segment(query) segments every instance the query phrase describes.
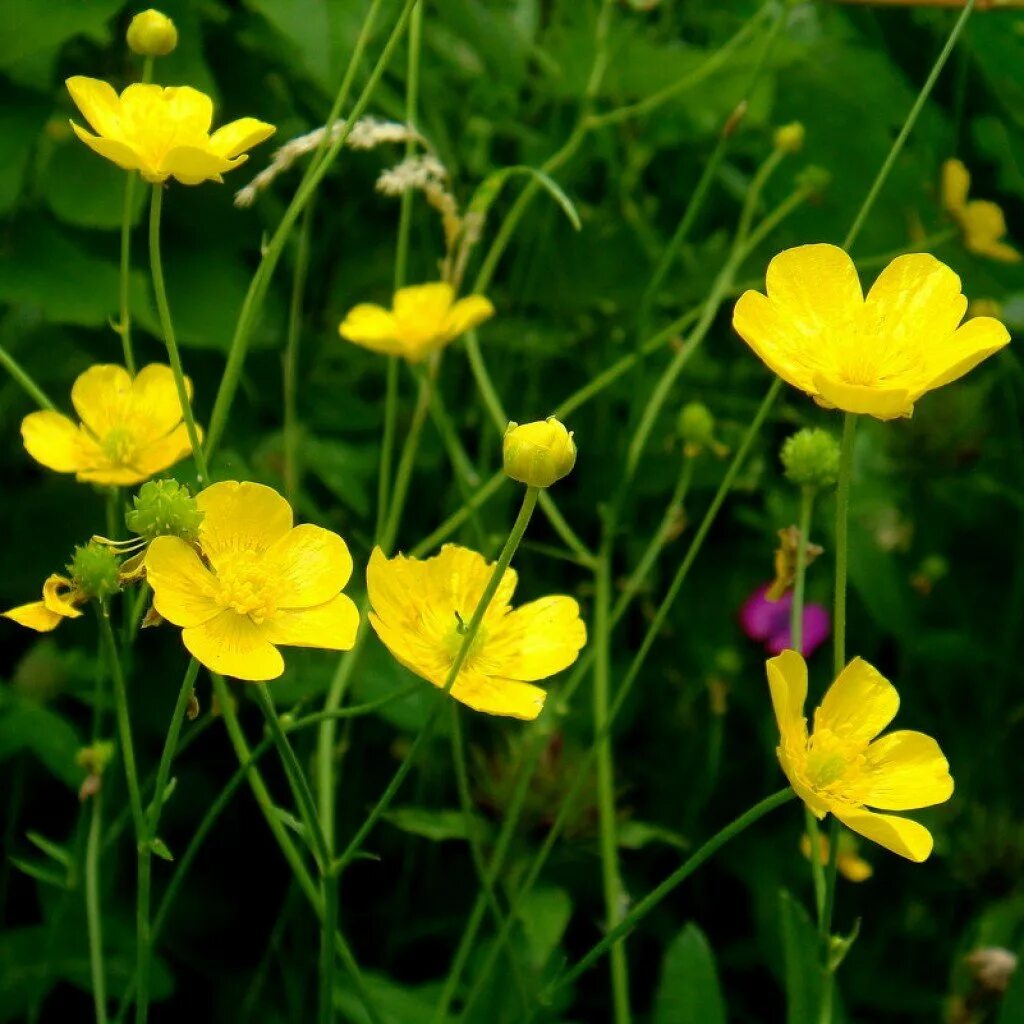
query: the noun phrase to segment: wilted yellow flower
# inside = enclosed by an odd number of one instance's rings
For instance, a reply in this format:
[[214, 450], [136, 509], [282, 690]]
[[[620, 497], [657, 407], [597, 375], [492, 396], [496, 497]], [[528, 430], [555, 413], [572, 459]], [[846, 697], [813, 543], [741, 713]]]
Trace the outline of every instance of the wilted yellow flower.
[[915, 809], [946, 802], [954, 792], [947, 761], [934, 739], [920, 732], [901, 730], [875, 739], [896, 715], [900, 701], [896, 688], [865, 661], [855, 657], [838, 676], [815, 711], [813, 728], [809, 734], [804, 711], [808, 685], [806, 662], [796, 651], [788, 650], [765, 663], [781, 741], [776, 753], [793, 790], [819, 819], [830, 812], [851, 830], [910, 860], [922, 862], [930, 855], [933, 843], [931, 833], [918, 822], [892, 814], [881, 814], [868, 808], [899, 811]]
[[351, 309], [339, 327], [339, 333], [343, 338], [379, 353], [402, 356], [412, 363], [419, 362], [465, 332], [494, 315], [494, 306], [483, 295], [472, 295], [456, 301], [452, 286], [444, 281], [401, 288], [395, 293], [391, 310], [369, 303], [359, 304]]
[[38, 632], [48, 632], [53, 630], [66, 618], [79, 618], [82, 613], [77, 606], [87, 601], [87, 595], [76, 587], [68, 578], [58, 574], [51, 574], [45, 582], [42, 591], [42, 600], [21, 605], [0, 614], [4, 617]]
[[914, 403], [925, 393], [957, 379], [1009, 342], [1009, 333], [998, 320], [979, 316], [960, 325], [967, 307], [957, 274], [928, 253], [898, 256], [882, 271], [864, 298], [855, 265], [846, 252], [831, 244], [809, 244], [787, 250], [773, 257], [766, 272], [767, 296], [750, 289], [736, 303], [732, 326], [771, 370], [825, 407], [870, 415], [882, 420], [911, 415]]
[[[873, 868], [871, 864], [859, 856], [856, 840], [848, 833], [841, 833], [836, 858], [836, 869], [848, 880], [855, 883], [866, 881], [873, 875]], [[818, 833], [819, 861], [824, 865], [828, 863], [831, 848], [828, 836]], [[812, 846], [811, 837], [806, 833], [801, 836], [800, 849], [804, 856], [810, 860]]]
[[[113, 486], [137, 484], [174, 464], [192, 452], [172, 371], [167, 365], [148, 364], [133, 379], [122, 366], [102, 364], [91, 367], [74, 381], [71, 398], [82, 424], [77, 425], [67, 416], [48, 410], [34, 412], [23, 418], [21, 432], [26, 450], [39, 463], [57, 472], [74, 473], [79, 481]], [[191, 383], [186, 377], [186, 388], [191, 396]]]
[[137, 54], [144, 56], [165, 56], [174, 50], [178, 41], [177, 29], [170, 18], [158, 10], [149, 9], [134, 15], [128, 27], [125, 39], [130, 49]]
[[505, 474], [511, 478], [528, 486], [546, 488], [566, 476], [574, 468], [577, 452], [573, 435], [558, 419], [551, 417], [546, 420], [521, 425], [514, 422], [508, 424], [503, 439], [503, 466]]
[[151, 84], [131, 84], [119, 96], [107, 82], [76, 75], [65, 82], [72, 98], [97, 135], [91, 134], [72, 121], [71, 125], [77, 136], [93, 150], [126, 170], [137, 170], [148, 182], [162, 182], [171, 177], [186, 185], [196, 185], [207, 180], [221, 181], [221, 175], [246, 161], [246, 151], [274, 134], [274, 127], [249, 116], [224, 125], [211, 135], [213, 104], [209, 96], [188, 86], [166, 88]]
[[183, 628], [182, 641], [193, 656], [211, 670], [244, 680], [261, 681], [280, 677], [285, 665], [276, 645], [348, 650], [354, 645], [359, 613], [351, 599], [341, 592], [352, 574], [352, 559], [342, 537], [312, 524], [293, 526], [292, 508], [273, 488], [250, 482], [216, 482], [198, 494], [195, 501], [203, 517], [198, 532], [198, 548], [176, 536], [161, 536], [152, 541], [146, 555], [147, 578], [154, 591], [154, 608], [166, 620]]
[[[385, 646], [401, 664], [438, 687], [444, 687], [468, 626], [495, 566], [475, 551], [450, 543], [436, 556], [424, 560], [398, 555], [388, 560], [380, 548], [374, 548], [367, 570], [368, 595], [372, 608], [370, 623]], [[517, 573], [509, 567], [503, 577], [450, 692], [453, 697], [477, 711], [529, 720], [538, 717], [547, 693], [530, 682], [548, 678], [574, 663], [587, 638], [577, 602], [568, 596], [548, 596], [514, 609], [509, 606], [517, 581]]]
[[1019, 262], [1022, 256], [1017, 250], [1002, 240], [1007, 232], [1003, 211], [996, 203], [986, 200], [968, 200], [970, 184], [970, 174], [963, 163], [956, 159], [949, 159], [942, 165], [941, 196], [943, 206], [960, 227], [965, 247], [973, 253], [1003, 262]]

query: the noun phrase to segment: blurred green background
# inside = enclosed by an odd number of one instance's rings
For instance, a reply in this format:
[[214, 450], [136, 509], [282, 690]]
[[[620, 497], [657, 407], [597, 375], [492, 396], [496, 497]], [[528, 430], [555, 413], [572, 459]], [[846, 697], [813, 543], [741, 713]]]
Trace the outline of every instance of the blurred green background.
[[[862, 930], [839, 976], [845, 1020], [884, 1023], [946, 1020], [955, 994], [1002, 1024], [1024, 1021], [1024, 981], [988, 1010], [976, 1000], [963, 956], [981, 945], [1016, 949], [1024, 939], [1022, 611], [1024, 607], [1024, 377], [1013, 346], [961, 382], [924, 398], [911, 421], [867, 424], [858, 437], [853, 510], [849, 650], [874, 662], [901, 690], [901, 726], [937, 736], [958, 784], [952, 803], [918, 816], [936, 833], [936, 855], [922, 867], [864, 846], [875, 877], [839, 887], [837, 926]], [[837, 428], [837, 418], [787, 389], [723, 513], [615, 730], [625, 888], [638, 899], [676, 867], [684, 851], [782, 783], [760, 648], [741, 633], [736, 613], [750, 591], [769, 578], [777, 530], [796, 520], [797, 496], [778, 469], [779, 444], [802, 423]], [[536, 419], [641, 341], [640, 297], [763, 50], [768, 18], [716, 73], [646, 114], [592, 132], [556, 178], [579, 210], [579, 232], [544, 193], [528, 209], [488, 292], [499, 314], [480, 331], [483, 351], [511, 416]], [[122, 86], [139, 74], [122, 34], [137, 6], [114, 0], [0, 0], [0, 342], [65, 410], [73, 378], [93, 362], [117, 362], [118, 246], [123, 176], [72, 137], [64, 78], [83, 73]], [[807, 143], [767, 183], [765, 211], [784, 200], [805, 167], [825, 168], [831, 181], [783, 223], [738, 275], [754, 285], [773, 253], [794, 243], [842, 240], [953, 22], [951, 11], [816, 4], [793, 5], [695, 225], [656, 296], [650, 323], [657, 329], [702, 300], [725, 258], [742, 201], [780, 123], [802, 121]], [[181, 45], [157, 64], [156, 81], [208, 90], [222, 120], [251, 114], [278, 125], [278, 135], [222, 186], [170, 187], [164, 202], [164, 259], [172, 308], [200, 422], [207, 422], [230, 336], [265, 231], [273, 229], [299, 177], [288, 173], [248, 211], [230, 201], [281, 142], [323, 123], [366, 10], [366, 0], [168, 0]], [[96, 658], [95, 625], [86, 617], [42, 638], [0, 622], [0, 1020], [85, 1021], [92, 1014], [79, 858], [84, 834], [75, 751], [86, 741]], [[629, 941], [636, 1020], [660, 1024], [798, 1021], [810, 891], [809, 867], [797, 848], [804, 819], [795, 803], [755, 827], [658, 908]], [[343, 153], [317, 201], [298, 394], [305, 470], [298, 515], [339, 531], [354, 550], [357, 591], [372, 537], [384, 380], [382, 361], [339, 340], [336, 325], [350, 304], [390, 299], [398, 203], [374, 191], [376, 175], [402, 158], [398, 147]], [[573, 131], [591, 64], [597, 4], [586, 0], [436, 0], [424, 10], [420, 128], [449, 170], [461, 201], [497, 167], [542, 164]], [[203, 849], [159, 943], [153, 1021], [285, 1022], [313, 1015], [316, 928], [244, 787]], [[471, 870], [445, 736], [438, 736], [397, 804], [343, 884], [342, 925], [394, 1024], [426, 1021], [472, 900]], [[948, 227], [937, 192], [942, 160], [958, 155], [974, 173], [973, 194], [999, 201], [1024, 244], [1024, 13], [975, 13], [852, 252], [860, 260], [907, 248]], [[0, 606], [30, 601], [76, 543], [103, 529], [103, 495], [31, 463], [17, 432], [31, 402], [5, 374], [0, 385]], [[684, 402], [699, 398], [718, 416], [720, 441], [734, 447], [770, 379], [729, 327], [729, 301], [675, 389], [634, 486], [615, 572], [626, 575], [660, 521], [682, 458], [674, 420]], [[616, 4], [598, 112], [640, 100], [692, 72], [759, 10], [757, 3], [638, 0]], [[533, 987], [598, 941], [603, 912], [594, 807], [586, 807], [556, 850], [515, 936]], [[272, 286], [214, 475], [281, 484], [281, 355], [290, 283], [288, 256]], [[599, 538], [599, 508], [620, 477], [630, 426], [669, 356], [663, 349], [571, 417], [581, 455], [555, 495], [572, 526], [590, 544]], [[346, 731], [338, 831], [348, 836], [384, 787], [427, 705], [412, 697]], [[104, 854], [103, 893], [111, 993], [121, 993], [133, 959], [134, 878], [118, 766], [103, 781], [112, 841]], [[131, 669], [136, 741], [144, 771], [154, 766], [186, 659], [174, 631], [144, 632]], [[216, 718], [175, 765], [178, 784], [160, 832], [179, 852], [236, 764]], [[592, 735], [588, 686], [583, 686], [537, 781], [505, 881], [518, 879]], [[467, 715], [480, 827], [493, 836], [526, 726]], [[613, 688], [628, 662], [726, 463], [702, 457], [681, 529], [613, 642]], [[399, 542], [411, 548], [462, 502], [441, 442], [428, 423]], [[445, 360], [440, 386], [484, 479], [499, 465], [499, 444], [458, 344]], [[954, 237], [934, 251], [960, 274], [969, 298], [997, 300], [1011, 329], [1024, 325], [1024, 267], [972, 257]], [[589, 572], [528, 544], [517, 558], [522, 600], [559, 590], [591, 601]], [[295, 651], [275, 694], [281, 703], [318, 700], [335, 665], [328, 655]], [[605, 961], [551, 1009], [552, 1021], [609, 1020]], [[133, 298], [138, 361], [163, 361], [139, 231]], [[436, 279], [442, 244], [435, 212], [415, 201], [409, 280]], [[409, 681], [372, 637], [355, 679], [356, 697], [378, 696]], [[829, 603], [832, 501], [820, 501], [812, 538], [827, 550], [809, 572], [809, 598]], [[688, 922], [707, 935], [727, 1010], [685, 1008], [708, 957]], [[406, 86], [403, 42], [368, 111], [401, 120]], [[481, 511], [484, 550], [495, 553], [518, 497], [509, 485]], [[474, 1022], [521, 1019], [500, 972]], [[26, 836], [38, 832], [72, 851], [71, 868], [57, 872]], [[362, 84], [399, 7], [388, 0], [356, 85]], [[483, 249], [522, 185], [513, 181], [492, 208]], [[345, 1020], [365, 1020], [342, 977], [337, 1002]], [[825, 688], [829, 656], [812, 658], [812, 695]], [[400, 431], [407, 425], [415, 388], [404, 375]], [[529, 534], [541, 546], [558, 540], [540, 516]], [[724, 685], [729, 691], [724, 716], [708, 700]], [[259, 712], [243, 707], [244, 720], [257, 737]], [[720, 729], [721, 766], [708, 775]], [[156, 861], [158, 893], [171, 868]], [[276, 793], [288, 792], [266, 761]]]

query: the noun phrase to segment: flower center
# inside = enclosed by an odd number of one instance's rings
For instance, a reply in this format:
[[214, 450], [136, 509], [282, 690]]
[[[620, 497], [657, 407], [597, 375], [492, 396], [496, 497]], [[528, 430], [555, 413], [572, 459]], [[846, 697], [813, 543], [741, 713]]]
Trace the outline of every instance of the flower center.
[[218, 568], [217, 576], [219, 588], [214, 598], [221, 607], [232, 610], [241, 615], [246, 615], [257, 625], [277, 612], [276, 597], [276, 588], [270, 575], [257, 558], [242, 555], [224, 566]]
[[[445, 636], [443, 642], [449, 661], [453, 664], [463, 643], [465, 636], [468, 631], [469, 620], [463, 618], [457, 610], [454, 614], [455, 620], [450, 630]], [[470, 665], [475, 655], [481, 651], [485, 643], [486, 627], [481, 623], [463, 661], [462, 670]]]
[[816, 791], [826, 791], [834, 787], [846, 777], [850, 769], [855, 767], [862, 755], [847, 742], [828, 729], [816, 729], [808, 743], [805, 772], [809, 785]]
[[101, 443], [102, 450], [107, 459], [115, 466], [128, 466], [134, 462], [138, 447], [133, 433], [124, 427], [116, 427], [107, 432]]

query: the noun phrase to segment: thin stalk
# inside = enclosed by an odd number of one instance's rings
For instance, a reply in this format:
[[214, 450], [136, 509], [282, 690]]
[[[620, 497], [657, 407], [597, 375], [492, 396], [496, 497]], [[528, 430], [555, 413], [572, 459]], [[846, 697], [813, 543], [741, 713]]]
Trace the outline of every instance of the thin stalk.
[[189, 393], [173, 328], [164, 279], [160, 249], [160, 233], [163, 187], [159, 182], [152, 185], [149, 228], [149, 249], [152, 279], [162, 330], [191, 447], [199, 481], [204, 485], [209, 482], [206, 458], [201, 445], [199, 434], [193, 415]]
[[852, 476], [854, 440], [857, 423], [857, 414], [846, 413], [843, 422], [836, 504], [835, 551], [834, 632], [833, 662], [834, 676], [838, 675], [846, 665], [847, 587], [848, 563], [848, 535], [849, 501]]
[[[524, 535], [537, 503], [540, 492], [538, 488], [527, 486], [519, 512], [489, 580], [473, 613], [442, 689], [442, 694], [446, 695], [451, 691], [481, 625], [484, 616]], [[364, 839], [369, 834], [396, 794], [412, 767], [420, 749], [431, 734], [444, 704], [439, 696], [432, 711], [417, 734], [404, 759], [381, 796], [336, 863], [336, 869], [339, 874], [358, 852]]]
[[48, 397], [30, 376], [4, 347], [0, 344], [0, 364], [5, 368], [12, 378], [42, 410], [55, 411], [55, 406]]
[[91, 795], [91, 811], [85, 858], [85, 900], [89, 948], [91, 984], [96, 1024], [107, 1024], [107, 1004], [102, 922], [102, 910], [99, 883], [99, 872], [102, 826], [102, 789]]

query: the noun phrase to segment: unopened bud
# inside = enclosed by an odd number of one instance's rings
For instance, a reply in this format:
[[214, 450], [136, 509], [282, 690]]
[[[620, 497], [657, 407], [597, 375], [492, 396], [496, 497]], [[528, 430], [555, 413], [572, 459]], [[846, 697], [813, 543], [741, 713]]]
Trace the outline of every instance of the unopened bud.
[[156, 57], [168, 55], [175, 49], [178, 41], [178, 33], [173, 21], [163, 13], [154, 9], [149, 9], [134, 16], [127, 29], [126, 38], [129, 48], [138, 55], [148, 57]]
[[134, 508], [127, 513], [125, 518], [128, 528], [148, 541], [164, 535], [176, 536], [188, 541], [195, 540], [203, 517], [187, 487], [173, 480], [167, 479], [146, 482], [133, 500]]
[[834, 486], [838, 478], [840, 455], [840, 446], [831, 434], [819, 428], [804, 428], [786, 440], [781, 451], [781, 459], [787, 479], [800, 487], [828, 488]]
[[803, 146], [805, 138], [805, 128], [801, 122], [791, 122], [776, 129], [773, 138], [774, 148], [784, 153], [791, 154], [798, 152]]
[[120, 591], [120, 581], [119, 562], [114, 552], [104, 545], [91, 541], [87, 545], [76, 546], [71, 563], [67, 567], [76, 589], [89, 598], [105, 599]]
[[815, 165], [811, 165], [802, 169], [796, 177], [797, 184], [811, 196], [817, 197], [827, 189], [832, 179], [831, 173], [825, 168]]
[[577, 452], [572, 433], [556, 418], [551, 417], [546, 420], [520, 425], [514, 422], [509, 423], [503, 439], [503, 452], [504, 472], [512, 479], [532, 487], [546, 488], [567, 475], [574, 467]]

